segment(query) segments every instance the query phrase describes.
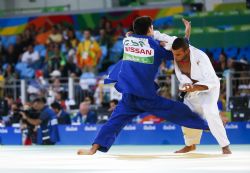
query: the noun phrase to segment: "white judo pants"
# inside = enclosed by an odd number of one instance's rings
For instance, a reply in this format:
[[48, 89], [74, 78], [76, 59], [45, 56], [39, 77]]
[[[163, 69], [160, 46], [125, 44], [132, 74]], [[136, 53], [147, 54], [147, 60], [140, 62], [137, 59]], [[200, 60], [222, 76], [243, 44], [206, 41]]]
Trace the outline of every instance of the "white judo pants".
[[[217, 103], [219, 96], [219, 88], [213, 88], [213, 89], [207, 92], [201, 92], [189, 93], [185, 96], [184, 100], [184, 104], [186, 104], [192, 110], [198, 113], [204, 117], [207, 121], [211, 132], [221, 147], [224, 147], [230, 144], [230, 143], [227, 137], [226, 131], [223, 125], [223, 123], [220, 117], [219, 112], [217, 105]], [[201, 137], [202, 133], [202, 130], [186, 128], [187, 127], [182, 127], [182, 129], [186, 146], [190, 146], [194, 144], [199, 144], [200, 142]]]

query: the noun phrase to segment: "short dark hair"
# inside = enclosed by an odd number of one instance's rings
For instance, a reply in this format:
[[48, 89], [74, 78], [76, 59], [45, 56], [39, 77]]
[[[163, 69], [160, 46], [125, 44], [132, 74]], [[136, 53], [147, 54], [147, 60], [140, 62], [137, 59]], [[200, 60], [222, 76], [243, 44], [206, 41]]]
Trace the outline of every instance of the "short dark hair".
[[57, 102], [53, 102], [51, 105], [52, 108], [54, 109], [61, 110], [62, 109], [61, 105]]
[[46, 104], [47, 101], [46, 98], [42, 97], [37, 97], [39, 98], [35, 98], [33, 101], [33, 103], [38, 102], [38, 103], [42, 103]]
[[136, 33], [134, 34], [143, 35], [147, 35], [148, 31], [152, 24], [152, 20], [151, 17], [147, 16], [140, 16], [142, 17], [138, 17], [134, 20], [133, 25], [133, 31]]
[[89, 98], [91, 104], [94, 104], [94, 100], [93, 96], [90, 95], [83, 98], [85, 99], [82, 101], [87, 101], [86, 98]]
[[118, 104], [118, 100], [117, 99], [113, 99], [109, 102], [112, 103], [114, 103], [116, 106]]
[[189, 46], [188, 42], [185, 38], [181, 38], [179, 37], [175, 39], [172, 45], [172, 49], [175, 50], [179, 50], [177, 49], [183, 48], [185, 50], [189, 48]]

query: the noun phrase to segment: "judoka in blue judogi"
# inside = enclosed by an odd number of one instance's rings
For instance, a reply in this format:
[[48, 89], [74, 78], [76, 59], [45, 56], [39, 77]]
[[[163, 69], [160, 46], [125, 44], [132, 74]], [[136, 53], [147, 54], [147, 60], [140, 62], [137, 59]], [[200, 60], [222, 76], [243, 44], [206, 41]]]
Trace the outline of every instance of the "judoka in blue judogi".
[[115, 65], [105, 82], [107, 83], [116, 82], [115, 87], [123, 96], [121, 100], [112, 114], [109, 120], [103, 125], [94, 141], [91, 149], [87, 151], [79, 149], [78, 154], [93, 154], [98, 150], [106, 153], [110, 148], [118, 135], [125, 125], [138, 115], [147, 112], [172, 122], [181, 126], [192, 128], [208, 130], [207, 122], [200, 117], [197, 113], [191, 111], [187, 106], [180, 102], [175, 101], [158, 96], [156, 91], [158, 87], [154, 81], [160, 65], [164, 58], [172, 58], [171, 52], [166, 50], [160, 46], [159, 42], [154, 40], [152, 36], [153, 32], [152, 21], [150, 17], [138, 17], [134, 23], [134, 34], [129, 37], [127, 37], [123, 40], [124, 50], [123, 59]]

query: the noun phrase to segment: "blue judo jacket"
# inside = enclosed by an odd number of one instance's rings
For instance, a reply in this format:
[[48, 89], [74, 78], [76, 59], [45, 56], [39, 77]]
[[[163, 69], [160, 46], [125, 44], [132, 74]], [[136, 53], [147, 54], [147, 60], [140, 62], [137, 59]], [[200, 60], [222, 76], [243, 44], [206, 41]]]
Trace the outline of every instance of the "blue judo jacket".
[[172, 53], [164, 49], [163, 47], [159, 46], [159, 42], [148, 36], [137, 35], [133, 35], [130, 37], [125, 38], [123, 42], [124, 46], [124, 51], [123, 60], [119, 61], [113, 68], [106, 79], [105, 78], [105, 83], [112, 83], [116, 82], [115, 87], [119, 92], [124, 93], [132, 94], [144, 98], [152, 98], [156, 96], [156, 91], [158, 87], [154, 81], [160, 65], [163, 60], [169, 59], [173, 59]]

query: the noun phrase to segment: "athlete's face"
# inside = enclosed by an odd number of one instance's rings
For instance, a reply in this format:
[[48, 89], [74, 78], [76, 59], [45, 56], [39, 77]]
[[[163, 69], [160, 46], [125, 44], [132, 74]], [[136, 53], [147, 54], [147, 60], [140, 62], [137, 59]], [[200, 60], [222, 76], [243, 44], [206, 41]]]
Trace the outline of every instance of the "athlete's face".
[[175, 60], [177, 61], [181, 61], [187, 58], [187, 57], [189, 53], [189, 49], [184, 50], [183, 48], [179, 48], [181, 49], [173, 50], [172, 48], [172, 52]]

